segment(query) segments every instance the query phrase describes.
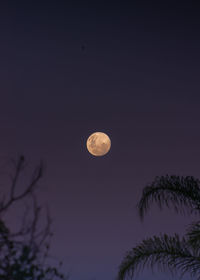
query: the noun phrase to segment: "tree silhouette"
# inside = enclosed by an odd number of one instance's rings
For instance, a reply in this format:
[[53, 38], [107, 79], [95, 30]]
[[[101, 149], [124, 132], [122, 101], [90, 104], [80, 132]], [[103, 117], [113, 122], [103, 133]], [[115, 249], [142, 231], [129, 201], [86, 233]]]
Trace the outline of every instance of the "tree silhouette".
[[[130, 251], [127, 254], [119, 267], [118, 280], [123, 280], [129, 278], [133, 279], [136, 273], [146, 266], [153, 269], [156, 265], [158, 269], [164, 270], [167, 269], [172, 272], [178, 272], [182, 275], [189, 272], [191, 276], [200, 279], [200, 220], [190, 225], [187, 230], [184, 237], [181, 237], [177, 234], [170, 236], [166, 234], [151, 237], [144, 240]], [[143, 219], [146, 212], [149, 210], [150, 206], [153, 202], [157, 203], [160, 209], [162, 209], [164, 205], [168, 207], [172, 206], [176, 212], [182, 213], [200, 213], [200, 181], [191, 176], [183, 177], [166, 175], [168, 176], [156, 177], [155, 179], [150, 185], [145, 187], [138, 205], [139, 214], [141, 219]]]
[[[27, 163], [22, 155], [17, 161], [13, 161], [14, 167], [14, 173], [11, 177], [11, 183], [7, 196], [2, 196], [0, 203], [0, 279], [5, 280], [42, 280], [69, 279], [60, 272], [60, 266], [52, 266], [48, 265], [48, 261], [50, 244], [50, 240], [52, 235], [51, 230], [51, 219], [47, 211], [45, 219], [46, 223], [42, 229], [40, 221], [41, 217], [41, 206], [38, 205], [35, 192], [38, 187], [38, 184], [43, 175], [43, 164], [41, 163], [35, 168], [30, 181], [25, 187], [21, 193], [19, 193], [19, 186], [22, 175], [27, 166]], [[6, 222], [5, 215], [11, 207], [20, 201], [24, 200], [28, 199], [32, 202], [31, 213], [27, 208], [24, 214], [20, 228], [15, 232], [9, 228]], [[45, 224], [43, 220], [41, 224]]]

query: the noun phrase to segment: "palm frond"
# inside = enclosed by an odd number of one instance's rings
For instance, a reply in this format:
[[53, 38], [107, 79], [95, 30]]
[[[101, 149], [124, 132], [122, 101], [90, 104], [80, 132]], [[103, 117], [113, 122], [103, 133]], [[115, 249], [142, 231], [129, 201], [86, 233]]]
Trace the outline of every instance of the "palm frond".
[[200, 251], [200, 221], [193, 223], [189, 226], [189, 227], [187, 231], [186, 237], [187, 237], [189, 245], [194, 249]]
[[200, 181], [191, 176], [183, 177], [172, 175], [174, 176], [165, 175], [167, 176], [156, 177], [154, 181], [150, 185], [145, 187], [138, 205], [140, 217], [143, 218], [145, 212], [149, 209], [151, 202], [156, 202], [161, 210], [164, 205], [168, 206], [173, 206], [176, 212], [184, 211], [190, 209], [190, 211], [195, 211], [193, 210], [200, 211]]
[[136, 273], [146, 266], [152, 269], [156, 266], [162, 270], [169, 269], [171, 272], [174, 271], [180, 272], [182, 274], [189, 272], [191, 276], [195, 276], [200, 280], [200, 256], [196, 254], [188, 247], [187, 240], [183, 238], [181, 240], [178, 235], [172, 236], [171, 237], [165, 234], [160, 237], [155, 236], [144, 240], [137, 246], [130, 251], [125, 258], [120, 266], [117, 280], [133, 279]]

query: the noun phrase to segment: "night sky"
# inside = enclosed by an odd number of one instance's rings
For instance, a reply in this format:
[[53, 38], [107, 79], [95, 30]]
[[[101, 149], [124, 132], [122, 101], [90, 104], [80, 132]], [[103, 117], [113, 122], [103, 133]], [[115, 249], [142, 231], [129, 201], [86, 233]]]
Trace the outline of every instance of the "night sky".
[[[161, 1], [163, 5], [150, 1], [146, 2], [140, 1], [112, 1], [55, 1], [0, 1], [0, 161], [23, 154], [32, 167], [42, 159], [45, 163], [45, 176], [41, 183], [39, 194], [41, 202], [49, 204], [53, 221], [54, 238], [52, 242], [52, 255], [64, 261], [64, 271], [71, 273], [71, 280], [110, 280], [116, 277], [118, 267], [126, 252], [146, 237], [164, 232], [171, 234], [175, 232], [184, 233], [185, 227], [192, 218], [182, 217], [169, 210], [160, 211], [153, 206], [143, 222], [140, 221], [136, 206], [144, 186], [153, 180], [155, 176], [168, 174], [200, 176], [199, 166], [200, 160], [200, 102], [200, 9], [190, 1], [184, 1], [179, 4], [174, 1]], [[112, 142], [111, 151], [103, 157], [94, 157], [87, 152], [86, 143], [88, 136], [95, 131], [102, 131], [108, 134]], [[146, 269], [136, 280], [164, 280], [171, 279], [167, 273], [161, 275]]]

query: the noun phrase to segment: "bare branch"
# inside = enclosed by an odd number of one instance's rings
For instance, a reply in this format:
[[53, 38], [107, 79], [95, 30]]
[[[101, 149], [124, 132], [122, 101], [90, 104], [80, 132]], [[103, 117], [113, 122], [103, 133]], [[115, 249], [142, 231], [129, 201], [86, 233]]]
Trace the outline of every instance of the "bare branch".
[[3, 201], [1, 203], [0, 213], [4, 212], [14, 203], [24, 198], [28, 195], [31, 194], [37, 185], [38, 181], [42, 178], [43, 174], [43, 163], [41, 162], [39, 166], [35, 169], [33, 174], [32, 179], [30, 183], [22, 193], [18, 195], [15, 194], [16, 190], [17, 183], [20, 175], [21, 174], [24, 167], [24, 162], [25, 160], [23, 156], [21, 156], [18, 161], [16, 165], [14, 177], [13, 177], [11, 186], [10, 190], [10, 194], [9, 198], [7, 202]]
[[51, 220], [48, 209], [46, 212], [46, 222], [45, 224], [41, 213], [43, 208], [37, 203], [37, 198], [35, 195], [35, 190], [38, 182], [43, 175], [43, 164], [41, 163], [34, 171], [30, 182], [20, 194], [17, 194], [17, 187], [21, 178], [21, 175], [25, 167], [24, 157], [20, 157], [17, 162], [14, 162], [14, 175], [12, 178], [12, 183], [10, 187], [8, 199], [3, 198], [0, 203], [0, 213], [7, 211], [15, 202], [30, 198], [32, 203], [27, 206], [23, 216], [21, 226], [17, 232], [12, 232], [6, 225], [2, 219], [0, 219], [0, 279], [8, 280], [13, 279], [40, 279], [44, 280], [57, 279], [68, 279], [68, 274], [66, 278], [59, 270], [60, 266], [54, 266], [48, 265], [48, 260], [51, 256], [49, 254], [50, 242], [52, 234], [51, 233]]

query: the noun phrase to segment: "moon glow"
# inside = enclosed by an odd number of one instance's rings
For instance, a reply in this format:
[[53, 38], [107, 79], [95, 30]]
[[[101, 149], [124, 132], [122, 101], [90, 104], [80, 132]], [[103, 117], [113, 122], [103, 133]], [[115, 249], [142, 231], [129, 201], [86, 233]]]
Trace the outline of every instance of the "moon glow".
[[106, 134], [102, 132], [96, 132], [92, 134], [91, 134], [87, 140], [87, 148], [89, 152], [90, 153], [94, 156], [102, 156], [108, 153], [111, 147], [111, 141], [107, 134]]

